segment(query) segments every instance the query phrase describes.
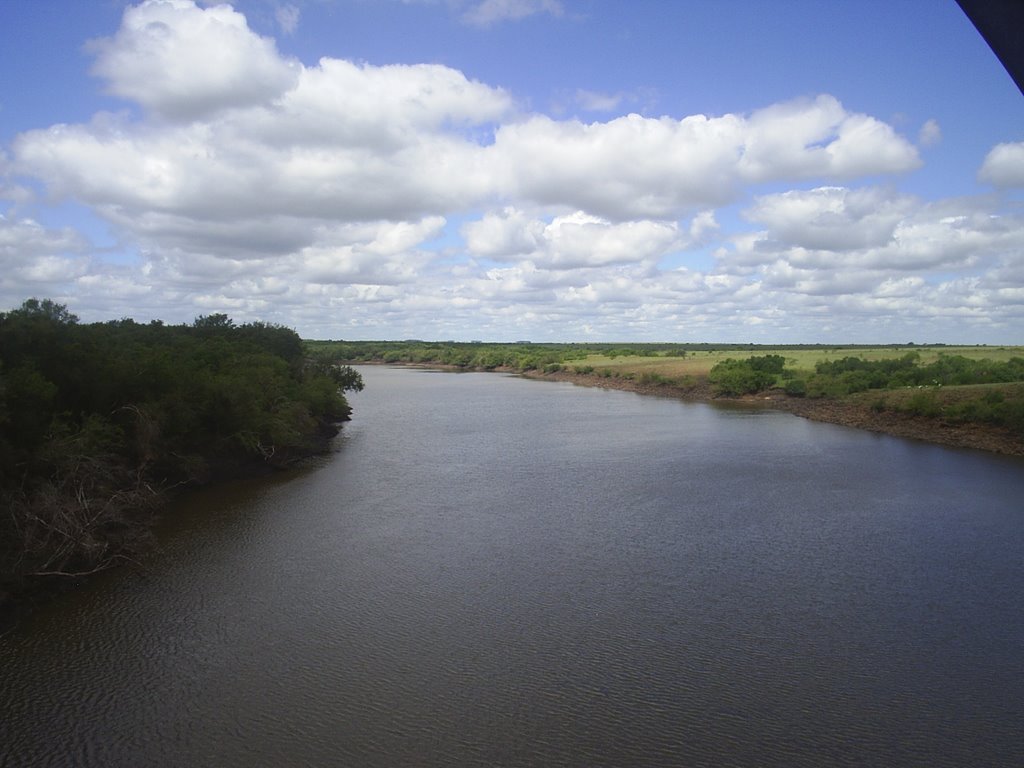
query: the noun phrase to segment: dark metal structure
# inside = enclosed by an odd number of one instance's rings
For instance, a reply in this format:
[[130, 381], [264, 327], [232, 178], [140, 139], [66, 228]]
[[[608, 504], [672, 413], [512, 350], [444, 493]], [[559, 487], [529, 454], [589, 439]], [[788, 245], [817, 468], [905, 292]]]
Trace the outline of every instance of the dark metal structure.
[[1024, 0], [957, 0], [958, 4], [980, 33], [1015, 82], [1022, 94], [1024, 94]]

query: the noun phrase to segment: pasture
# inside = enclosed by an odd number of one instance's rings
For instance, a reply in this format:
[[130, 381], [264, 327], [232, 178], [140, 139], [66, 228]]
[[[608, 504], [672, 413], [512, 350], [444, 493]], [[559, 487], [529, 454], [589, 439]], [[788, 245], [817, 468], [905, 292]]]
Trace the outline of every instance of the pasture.
[[933, 362], [943, 355], [964, 357], [974, 360], [988, 360], [1004, 362], [1014, 357], [1024, 357], [1024, 346], [934, 346], [908, 345], [904, 346], [851, 347], [835, 346], [781, 347], [758, 346], [747, 349], [717, 349], [688, 351], [684, 357], [660, 355], [656, 356], [591, 354], [584, 358], [566, 363], [570, 370], [590, 366], [596, 371], [607, 370], [614, 374], [655, 374], [668, 378], [687, 376], [706, 376], [716, 364], [730, 358], [740, 360], [753, 356], [780, 355], [786, 359], [786, 368], [801, 372], [813, 372], [817, 363], [840, 360], [846, 357], [856, 357], [871, 361], [899, 358], [909, 353], [918, 353], [920, 364], [925, 365]]

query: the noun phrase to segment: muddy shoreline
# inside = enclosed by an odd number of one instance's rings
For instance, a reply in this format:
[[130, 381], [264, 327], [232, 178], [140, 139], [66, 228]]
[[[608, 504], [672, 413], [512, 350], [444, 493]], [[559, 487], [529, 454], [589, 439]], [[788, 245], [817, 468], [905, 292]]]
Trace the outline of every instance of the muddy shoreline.
[[811, 399], [790, 397], [778, 390], [739, 398], [715, 396], [705, 378], [698, 379], [692, 386], [682, 387], [666, 384], [642, 384], [634, 380], [590, 374], [577, 374], [565, 371], [549, 373], [532, 371], [521, 374], [529, 379], [570, 382], [576, 385], [635, 392], [640, 394], [674, 398], [689, 402], [711, 402], [743, 404], [783, 411], [812, 420], [856, 428], [903, 438], [919, 440], [950, 447], [971, 449], [1024, 457], [1024, 439], [1004, 428], [978, 423], [951, 423], [939, 418], [922, 417], [891, 411], [876, 412], [864, 399]]

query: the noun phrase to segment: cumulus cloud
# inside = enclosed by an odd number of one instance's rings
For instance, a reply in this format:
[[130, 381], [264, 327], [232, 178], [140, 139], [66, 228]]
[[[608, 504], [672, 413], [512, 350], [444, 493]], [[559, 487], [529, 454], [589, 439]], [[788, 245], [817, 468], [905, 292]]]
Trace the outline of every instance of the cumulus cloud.
[[480, 220], [462, 226], [462, 233], [468, 250], [472, 253], [480, 256], [499, 259], [532, 253], [540, 247], [544, 237], [546, 226], [544, 222], [530, 217], [524, 212], [512, 207], [508, 207], [500, 212], [489, 212]]
[[931, 204], [884, 189], [821, 188], [805, 192], [796, 191], [762, 197], [746, 212], [748, 218], [768, 226], [766, 230], [735, 239], [732, 251], [723, 252], [723, 261], [737, 267], [764, 267], [778, 271], [781, 264], [795, 269], [845, 271], [870, 269], [891, 271], [964, 269], [995, 258], [1008, 258], [1024, 246], [1024, 220], [1018, 215], [994, 215], [977, 202], [959, 201]]
[[897, 227], [914, 204], [912, 198], [876, 188], [853, 190], [841, 187], [824, 187], [806, 191], [794, 191], [760, 197], [746, 213], [748, 218], [768, 226], [770, 234], [782, 245], [793, 247], [840, 252], [871, 247], [883, 247], [894, 240]]
[[823, 177], [840, 180], [882, 173], [900, 173], [920, 167], [920, 161], [916, 149], [889, 125], [865, 114], [847, 112], [834, 97], [823, 95], [813, 100], [797, 100], [759, 110], [744, 122], [744, 135], [739, 165], [743, 179], [756, 182], [784, 178], [806, 178]]
[[9, 268], [19, 263], [26, 263], [38, 258], [51, 257], [67, 253], [82, 253], [86, 247], [85, 239], [72, 228], [64, 228], [57, 230], [46, 228], [32, 219], [12, 219], [0, 213], [0, 263]]
[[425, 212], [439, 212], [463, 205], [491, 190], [479, 158], [484, 149], [462, 138], [451, 126], [490, 121], [510, 108], [504, 93], [469, 81], [452, 69], [434, 66], [372, 67], [325, 59], [318, 68], [304, 70], [294, 89], [275, 106], [248, 109], [207, 122], [141, 124], [102, 114], [88, 125], [58, 126], [21, 135], [14, 144], [19, 168], [46, 181], [53, 195], [79, 198], [127, 224], [148, 212], [218, 220], [271, 215], [352, 220], [417, 217]]
[[92, 41], [89, 47], [97, 56], [92, 73], [106, 80], [111, 93], [136, 102], [162, 116], [177, 119], [189, 119], [227, 108], [263, 103], [280, 95], [294, 85], [299, 64], [279, 56], [273, 40], [256, 35], [249, 28], [245, 17], [225, 4], [202, 9], [189, 0], [147, 0], [140, 5], [125, 9], [120, 29], [115, 36]]
[[[209, 253], [226, 246], [221, 240], [204, 241], [204, 234], [239, 229], [252, 219], [339, 220], [415, 219], [502, 201], [577, 210], [609, 220], [672, 219], [731, 201], [745, 184], [795, 178], [835, 178], [907, 170], [918, 163], [914, 148], [889, 127], [866, 115], [848, 112], [832, 96], [778, 105], [747, 115], [645, 118], [634, 114], [604, 122], [557, 121], [541, 115], [517, 116], [514, 102], [504, 90], [468, 79], [462, 72], [440, 65], [374, 66], [325, 57], [311, 68], [278, 56], [272, 42], [249, 31], [243, 16], [225, 5], [202, 9], [187, 0], [150, 0], [126, 11], [118, 34], [97, 44], [97, 72], [109, 79], [111, 88], [165, 117], [191, 117], [186, 122], [98, 114], [88, 125], [61, 125], [20, 135], [14, 145], [17, 170], [44, 180], [52, 195], [80, 200], [137, 236], [159, 220], [195, 237], [192, 247], [178, 238], [175, 245]], [[299, 227], [284, 221], [284, 233]]]
[[500, 213], [488, 213], [482, 220], [463, 226], [463, 232], [469, 253], [498, 260], [527, 259], [539, 267], [551, 269], [570, 269], [636, 263], [659, 258], [669, 251], [682, 245], [683, 240], [675, 223], [648, 221], [631, 221], [617, 224], [579, 211], [555, 218], [549, 223], [530, 218], [514, 208], [507, 208]]
[[47, 295], [63, 295], [69, 284], [88, 273], [89, 260], [85, 253], [88, 244], [82, 236], [70, 228], [50, 229], [31, 219], [8, 217], [0, 213], [0, 299], [8, 306], [16, 306], [28, 296], [40, 293]]
[[1024, 141], [1015, 143], [1003, 143], [996, 146], [987, 154], [978, 173], [979, 180], [993, 185], [1000, 188], [1024, 188]]
[[414, 145], [439, 132], [463, 139], [460, 128], [496, 122], [510, 115], [514, 109], [513, 101], [505, 91], [470, 80], [461, 72], [441, 65], [402, 65], [376, 66], [323, 57], [315, 68], [304, 68], [296, 85], [278, 102], [265, 104], [263, 109], [238, 117], [234, 127], [238, 133], [253, 131], [254, 137], [275, 145], [314, 144], [334, 149], [343, 149], [355, 145], [384, 152]]
[[720, 227], [712, 210], [699, 211], [692, 221], [689, 230], [691, 245], [699, 244], [703, 242], [711, 236], [719, 231]]
[[606, 122], [587, 124], [535, 116], [523, 122], [500, 126], [494, 144], [497, 166], [506, 166], [504, 176], [519, 194], [542, 204], [565, 204], [607, 217], [669, 217], [691, 208], [721, 205], [735, 197], [741, 185], [789, 179], [824, 178], [840, 180], [868, 175], [909, 171], [921, 164], [915, 148], [887, 125], [866, 115], [847, 112], [834, 97], [823, 96], [815, 100], [776, 105], [747, 116], [729, 114], [713, 119], [700, 114], [678, 120], [666, 117], [654, 119], [633, 114]]
[[[718, 270], [757, 287], [753, 309], [773, 307], [782, 311], [780, 320], [763, 314], [767, 327], [803, 325], [809, 329], [817, 325], [817, 333], [849, 339], [852, 332], [869, 342], [899, 334], [908, 339], [918, 338], [922, 326], [937, 334], [933, 339], [970, 341], [974, 332], [1008, 331], [1024, 312], [1024, 300], [1013, 291], [1020, 285], [1020, 255], [1024, 250], [1024, 216], [991, 198], [948, 199], [930, 203], [885, 189], [822, 188], [763, 196], [747, 212], [748, 218], [767, 226], [764, 230], [733, 238], [729, 247], [718, 250]], [[870, 237], [851, 236], [862, 225]]]
[[[10, 158], [0, 157], [0, 193], [22, 206], [40, 204], [22, 183], [45, 189], [49, 200], [76, 200], [102, 218], [134, 259], [109, 259], [72, 230], [50, 230], [24, 216], [0, 218], [0, 287], [12, 305], [46, 285], [84, 317], [133, 314], [178, 321], [214, 311], [284, 323], [317, 337], [464, 337], [470, 327], [474, 338], [723, 338], [723, 332], [816, 340], [831, 321], [851, 341], [841, 318], [858, 318], [868, 334], [876, 315], [896, 324], [940, 316], [962, 329], [974, 323], [1009, 324], [1024, 317], [1021, 293], [1024, 222], [1020, 213], [994, 197], [927, 202], [887, 187], [857, 187], [857, 178], [903, 174], [921, 165], [916, 148], [884, 121], [848, 110], [831, 95], [779, 103], [749, 113], [647, 117], [635, 113], [591, 122], [523, 112], [510, 93], [440, 64], [380, 66], [326, 57], [309, 66], [283, 56], [228, 6], [201, 7], [187, 0], [150, 0], [126, 11], [117, 34], [93, 44], [96, 76], [142, 111], [96, 115], [88, 122], [28, 131], [14, 141]], [[1020, 144], [994, 147], [978, 176], [1002, 188], [1020, 184]], [[480, 25], [562, 9], [558, 3], [475, 3]], [[721, 208], [740, 202], [751, 232], [723, 231]], [[581, 92], [581, 104], [616, 110], [629, 98]], [[917, 140], [926, 146], [938, 133], [926, 123]]]

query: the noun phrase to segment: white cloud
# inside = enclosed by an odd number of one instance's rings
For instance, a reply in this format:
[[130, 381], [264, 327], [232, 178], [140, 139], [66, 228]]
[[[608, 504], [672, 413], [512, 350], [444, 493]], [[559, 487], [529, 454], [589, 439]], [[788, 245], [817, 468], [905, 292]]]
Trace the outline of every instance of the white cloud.
[[[777, 105], [746, 116], [647, 118], [635, 115], [589, 124], [534, 115], [515, 121], [513, 100], [503, 90], [472, 81], [456, 70], [439, 65], [375, 66], [325, 58], [312, 68], [279, 57], [270, 42], [249, 32], [244, 17], [224, 5], [204, 10], [185, 0], [150, 1], [126, 12], [119, 33], [99, 46], [99, 71], [110, 77], [112, 86], [164, 114], [193, 108], [193, 120], [181, 123], [100, 114], [87, 125], [58, 126], [21, 135], [14, 144], [17, 170], [44, 180], [53, 195], [80, 199], [137, 236], [159, 221], [176, 221], [177, 245], [203, 252], [232, 248], [223, 239], [204, 242], [204, 233], [228, 231], [254, 219], [335, 220], [417, 219], [499, 201], [583, 211], [608, 220], [671, 219], [730, 201], [749, 182], [904, 171], [918, 162], [913, 147], [873, 117], [846, 112], [833, 97]], [[232, 63], [209, 78], [191, 47], [199, 44], [215, 47]], [[251, 78], [255, 86], [238, 94], [236, 80]], [[184, 67], [165, 66], [164, 58], [185, 59]], [[299, 224], [285, 222], [284, 232], [300, 230]], [[164, 45], [145, 45], [153, 35]], [[194, 232], [192, 246], [180, 238]]]
[[1019, 215], [994, 216], [976, 201], [949, 201], [943, 204], [926, 204], [914, 198], [881, 189], [820, 188], [806, 192], [789, 192], [759, 198], [745, 215], [769, 227], [764, 231], [735, 238], [732, 251], [722, 252], [723, 263], [739, 268], [769, 265], [778, 272], [779, 263], [806, 270], [886, 270], [893, 271], [966, 269], [997, 258], [1009, 256], [1024, 248], [1024, 219]]
[[1024, 142], [998, 144], [986, 156], [978, 173], [978, 179], [1000, 188], [1024, 188]]
[[746, 214], [751, 219], [768, 226], [771, 236], [786, 245], [818, 250], [847, 251], [861, 248], [885, 246], [893, 240], [898, 225], [914, 204], [912, 198], [892, 194], [885, 190], [874, 188], [855, 190], [839, 187], [824, 187], [806, 191], [794, 191], [758, 198]]
[[483, 27], [488, 27], [500, 22], [519, 20], [540, 13], [544, 13], [560, 17], [564, 11], [560, 0], [482, 0], [463, 13], [463, 20], [471, 24]]
[[286, 4], [275, 9], [275, 18], [283, 33], [287, 35], [294, 35], [299, 23], [301, 12], [297, 6], [290, 4]]
[[31, 219], [16, 219], [0, 214], [0, 300], [5, 308], [18, 306], [26, 298], [33, 295], [62, 296], [70, 284], [87, 274], [90, 260], [85, 254], [87, 243], [83, 237], [70, 228], [49, 229]]
[[577, 89], [575, 96], [575, 100], [584, 110], [599, 112], [603, 111], [608, 112], [615, 110], [622, 102], [625, 96], [621, 93], [608, 94], [582, 89]]
[[933, 119], [929, 119], [924, 123], [919, 131], [918, 138], [919, 143], [925, 147], [935, 146], [941, 142], [942, 136], [941, 129], [937, 121]]
[[200, 9], [190, 0], [147, 0], [140, 5], [125, 10], [120, 29], [114, 37], [91, 41], [90, 48], [98, 55], [92, 72], [106, 80], [111, 93], [136, 102], [160, 115], [175, 119], [191, 119], [227, 108], [263, 103], [280, 95], [293, 86], [298, 72], [298, 63], [279, 56], [273, 40], [257, 36], [249, 29], [245, 17], [226, 4]]
[[[549, 222], [532, 218], [514, 208], [507, 208], [499, 213], [487, 213], [482, 220], [465, 224], [462, 230], [468, 252], [472, 254], [500, 261], [525, 260], [539, 268], [560, 270], [590, 268], [655, 262], [669, 252], [686, 246], [695, 239], [686, 237], [675, 223], [644, 220], [615, 223], [580, 211], [555, 217]], [[714, 221], [704, 212], [690, 227], [700, 237]]]
[[55, 256], [43, 256], [24, 264], [15, 270], [15, 275], [28, 283], [66, 283], [86, 274], [88, 265], [86, 259]]
[[32, 219], [11, 219], [0, 213], [0, 265], [8, 269], [19, 263], [26, 263], [35, 259], [52, 257], [67, 253], [82, 253], [86, 248], [85, 239], [72, 228], [63, 228], [59, 230], [48, 229]]
[[823, 95], [813, 100], [799, 100], [772, 106], [754, 113], [745, 123], [740, 167], [744, 179], [757, 182], [785, 178], [825, 178], [841, 180], [882, 173], [899, 173], [919, 168], [920, 162], [916, 149], [888, 125], [868, 115], [847, 112], [834, 97]]
[[617, 224], [580, 212], [557, 218], [545, 229], [545, 250], [536, 256], [539, 264], [560, 269], [634, 263], [658, 258], [679, 243], [679, 233], [676, 225], [649, 221], [631, 221]]
[[[758, 199], [747, 216], [769, 227], [765, 230], [732, 238], [732, 246], [718, 251], [718, 269], [758, 287], [751, 311], [774, 307], [783, 319], [769, 321], [768, 329], [803, 327], [806, 338], [820, 338], [823, 332], [847, 341], [855, 334], [867, 342], [882, 339], [920, 339], [925, 328], [933, 340], [972, 342], [978, 333], [1005, 333], [1024, 318], [1024, 303], [1017, 293], [1022, 273], [1020, 254], [1024, 251], [1024, 218], [1019, 211], [1004, 210], [994, 198], [952, 199], [930, 203], [886, 190], [829, 188], [806, 192], [794, 191]], [[859, 243], [850, 234], [862, 227], [876, 235]]]
[[915, 148], [886, 125], [866, 115], [846, 112], [835, 98], [823, 96], [815, 100], [780, 104], [754, 113], [749, 117], [730, 114], [715, 118], [698, 115], [677, 120], [666, 117], [652, 119], [633, 114], [606, 122], [586, 124], [535, 116], [523, 122], [502, 126], [497, 132], [494, 149], [512, 189], [535, 202], [546, 205], [563, 204], [609, 218], [670, 217], [691, 208], [720, 205], [734, 197], [743, 184], [810, 178], [844, 179], [883, 173], [902, 173], [920, 165]]
[[[1024, 278], [1024, 219], [999, 196], [927, 202], [885, 187], [858, 188], [852, 179], [911, 171], [921, 163], [916, 149], [885, 122], [846, 109], [831, 95], [775, 104], [751, 113], [649, 117], [633, 114], [588, 123], [520, 112], [511, 94], [439, 64], [378, 66], [325, 57], [310, 67], [285, 58], [228, 6], [201, 7], [184, 0], [151, 1], [127, 11], [117, 35], [95, 44], [96, 69], [112, 91], [144, 109], [21, 134], [0, 162], [0, 191], [18, 202], [18, 217], [0, 218], [0, 296], [13, 306], [42, 287], [87, 319], [133, 315], [180, 321], [214, 310], [293, 325], [308, 337], [398, 337], [472, 338], [692, 338], [819, 339], [831, 322], [839, 337], [912, 328], [925, 317], [960, 332], [972, 324], [1024, 323], [1020, 286]], [[29, 188], [44, 188], [51, 201], [76, 200], [104, 220], [132, 259], [109, 258], [71, 230], [48, 230], [19, 211], [42, 202]], [[994, 148], [978, 176], [1003, 188], [1020, 183], [1018, 143]], [[493, 21], [557, 10], [554, 4], [474, 4]], [[579, 92], [580, 105], [614, 109], [633, 97]], [[733, 203], [740, 203], [753, 232], [735, 231]], [[939, 133], [926, 122], [917, 140], [927, 145]]]
[[452, 136], [460, 136], [460, 129], [494, 122], [511, 115], [514, 105], [506, 92], [466, 78], [461, 72], [441, 65], [403, 65], [375, 66], [324, 57], [314, 68], [303, 68], [297, 83], [280, 101], [268, 102], [258, 111], [238, 117], [233, 127], [240, 133], [249, 133], [274, 145], [311, 144], [329, 148], [343, 148], [355, 145], [385, 152], [397, 150], [422, 141], [429, 132], [449, 131]]
[[691, 244], [698, 244], [703, 242], [711, 236], [719, 231], [720, 228], [713, 211], [707, 210], [698, 213], [692, 220], [689, 230]]
[[463, 226], [462, 231], [466, 246], [470, 253], [484, 257], [501, 259], [506, 257], [521, 256], [532, 253], [540, 247], [544, 239], [546, 226], [544, 222], [530, 217], [524, 212], [512, 207], [508, 207], [499, 213], [489, 212], [479, 221], [471, 222]]

